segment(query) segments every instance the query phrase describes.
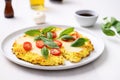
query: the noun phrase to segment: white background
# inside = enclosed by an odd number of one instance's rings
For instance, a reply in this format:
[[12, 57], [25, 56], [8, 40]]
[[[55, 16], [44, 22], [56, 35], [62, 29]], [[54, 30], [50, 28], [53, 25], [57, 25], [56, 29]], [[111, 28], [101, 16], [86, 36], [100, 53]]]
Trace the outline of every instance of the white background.
[[[89, 64], [82, 67], [77, 68], [69, 70], [57, 71], [50, 71], [36, 70], [23, 67], [22, 67], [11, 62], [4, 57], [0, 51], [0, 79], [3, 80], [74, 80], [72, 79], [77, 80], [120, 80], [120, 51], [120, 39], [116, 37], [107, 37], [101, 32], [100, 25], [98, 24], [102, 23], [102, 18], [106, 17], [106, 16], [110, 17], [112, 16], [118, 18], [116, 19], [120, 19], [120, 9], [119, 11], [120, 4], [120, 0], [64, 0], [63, 4], [58, 4], [49, 2], [49, 0], [46, 0], [45, 3], [45, 7], [48, 9], [45, 11], [46, 15], [46, 23], [51, 24], [69, 25], [77, 27], [80, 27], [78, 23], [76, 21], [74, 17], [74, 14], [76, 10], [83, 9], [88, 9], [96, 11], [99, 15], [99, 17], [97, 23], [94, 27], [88, 28], [84, 28], [89, 30], [103, 39], [105, 43], [105, 49], [102, 56], [95, 61]], [[30, 7], [29, 2], [29, 0], [12, 0], [14, 10], [15, 14], [15, 18], [11, 19], [8, 19], [4, 18], [4, 9], [5, 5], [4, 0], [0, 0], [0, 44], [2, 39], [2, 38], [14, 31], [27, 27], [36, 25], [33, 19], [35, 14], [35, 10], [34, 12]], [[97, 42], [95, 43], [100, 43], [98, 42]]]

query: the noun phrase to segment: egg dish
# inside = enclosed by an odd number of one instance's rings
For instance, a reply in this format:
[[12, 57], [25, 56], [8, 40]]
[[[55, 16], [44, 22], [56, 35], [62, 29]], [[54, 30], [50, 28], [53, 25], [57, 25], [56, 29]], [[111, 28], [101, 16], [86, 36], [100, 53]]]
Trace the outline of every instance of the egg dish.
[[88, 57], [90, 54], [94, 49], [94, 47], [90, 40], [85, 36], [74, 30], [74, 27], [70, 27], [65, 29], [64, 28], [60, 28], [57, 26], [48, 26], [48, 27], [37, 29], [32, 29], [27, 31], [21, 36], [17, 38], [14, 42], [12, 47], [12, 51], [15, 55], [18, 58], [25, 61], [30, 63], [39, 65], [44, 66], [52, 66], [65, 65], [65, 61], [70, 61], [72, 63], [77, 63], [81, 61], [84, 58]]

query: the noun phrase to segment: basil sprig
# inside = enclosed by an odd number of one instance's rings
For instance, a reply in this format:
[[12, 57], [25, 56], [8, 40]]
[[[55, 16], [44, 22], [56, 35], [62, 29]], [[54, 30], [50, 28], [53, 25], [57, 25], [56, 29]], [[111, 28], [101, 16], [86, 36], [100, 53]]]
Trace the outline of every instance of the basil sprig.
[[42, 55], [47, 59], [49, 54], [49, 50], [45, 47], [44, 46], [41, 50]]
[[31, 29], [33, 30], [29, 30], [24, 33], [28, 35], [30, 36], [33, 36], [40, 35], [40, 30], [36, 29]]
[[111, 20], [107, 20], [109, 19], [106, 17], [104, 19], [106, 23], [102, 24], [102, 30], [105, 35], [110, 36], [115, 36], [116, 34], [114, 30], [111, 28], [114, 28], [119, 35], [120, 33], [120, 21], [113, 17], [111, 17]]
[[78, 39], [74, 41], [71, 45], [73, 47], [79, 47], [84, 45], [87, 40], [86, 38], [78, 38]]
[[74, 31], [74, 27], [69, 27], [71, 28], [68, 28], [64, 30], [60, 33], [59, 38], [60, 38], [65, 35], [67, 35]]

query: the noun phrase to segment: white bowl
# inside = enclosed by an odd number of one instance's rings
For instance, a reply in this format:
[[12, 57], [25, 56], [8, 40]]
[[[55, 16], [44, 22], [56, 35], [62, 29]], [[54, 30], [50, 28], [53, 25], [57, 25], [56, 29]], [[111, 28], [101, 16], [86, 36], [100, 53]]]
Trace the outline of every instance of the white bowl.
[[89, 10], [79, 10], [75, 12], [75, 15], [76, 19], [80, 25], [84, 27], [88, 27], [92, 26], [96, 23], [98, 16], [98, 15], [95, 11]]

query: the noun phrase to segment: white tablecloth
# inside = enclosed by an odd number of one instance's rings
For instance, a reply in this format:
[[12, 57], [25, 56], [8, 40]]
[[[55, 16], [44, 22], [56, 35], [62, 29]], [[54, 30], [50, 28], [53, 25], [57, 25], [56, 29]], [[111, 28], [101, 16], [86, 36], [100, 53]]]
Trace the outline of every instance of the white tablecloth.
[[[118, 19], [120, 19], [120, 9], [119, 11], [120, 4], [120, 0], [64, 0], [64, 3], [62, 4], [58, 4], [49, 2], [49, 0], [46, 0], [45, 3], [45, 7], [48, 9], [45, 11], [46, 15], [46, 23], [51, 24], [69, 25], [77, 27], [80, 27], [78, 23], [76, 21], [74, 15], [75, 11], [81, 9], [88, 9], [96, 11], [99, 15], [99, 17], [97, 23], [94, 27], [88, 28], [84, 28], [89, 30], [92, 32], [102, 38], [105, 44], [105, 49], [102, 55], [102, 56], [95, 61], [89, 64], [82, 67], [77, 68], [69, 70], [55, 71], [50, 71], [36, 70], [23, 67], [22, 67], [11, 62], [2, 55], [0, 50], [0, 79], [3, 80], [74, 80], [72, 79], [77, 80], [120, 80], [120, 51], [119, 53], [120, 47], [120, 39], [119, 39], [116, 37], [106, 37], [101, 31], [99, 24], [102, 23], [102, 19], [107, 16], [109, 17], [113, 16], [117, 18]], [[34, 17], [35, 11], [34, 11], [30, 8], [29, 1], [30, 0], [12, 0], [14, 10], [15, 14], [15, 18], [11, 19], [8, 19], [4, 18], [4, 9], [5, 3], [4, 5], [4, 0], [0, 0], [0, 42], [1, 44], [1, 39], [12, 32], [23, 28], [32, 26], [36, 25], [33, 19]]]

